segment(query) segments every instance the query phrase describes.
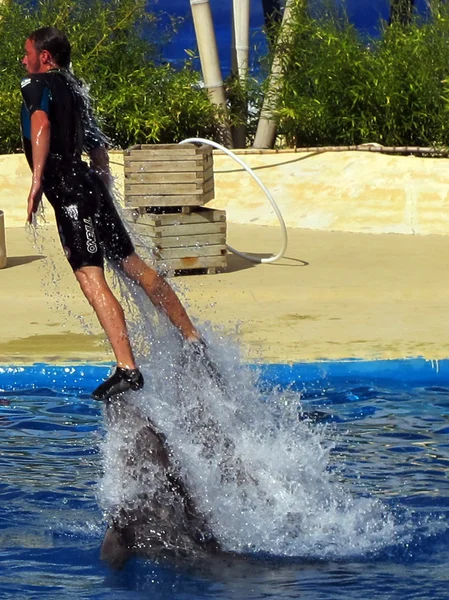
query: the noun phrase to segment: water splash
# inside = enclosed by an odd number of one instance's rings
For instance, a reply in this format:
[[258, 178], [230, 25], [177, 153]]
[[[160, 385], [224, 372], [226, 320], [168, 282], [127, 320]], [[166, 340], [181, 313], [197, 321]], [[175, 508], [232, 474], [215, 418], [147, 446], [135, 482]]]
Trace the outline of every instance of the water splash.
[[[197, 505], [225, 550], [297, 557], [337, 558], [372, 553], [405, 538], [405, 529], [379, 499], [355, 495], [344, 482], [332, 463], [333, 433], [329, 426], [315, 424], [298, 418], [301, 406], [300, 394], [278, 389], [262, 393], [258, 384], [259, 373], [243, 364], [238, 343], [207, 325], [200, 327], [208, 343], [212, 360], [216, 362], [227, 382], [227, 394], [220, 391], [162, 315], [157, 315], [139, 288], [118, 278], [122, 296], [129, 299], [131, 337], [147, 383], [143, 391], [133, 395], [133, 401], [164, 433], [180, 468], [182, 476]], [[111, 434], [103, 447], [105, 478], [100, 487], [100, 498], [106, 509], [115, 503], [137, 497], [142, 491], [131, 482], [118, 456], [122, 455], [127, 435]], [[157, 467], [146, 464], [145, 469], [152, 468], [157, 479]], [[145, 484], [151, 486], [151, 477]]]

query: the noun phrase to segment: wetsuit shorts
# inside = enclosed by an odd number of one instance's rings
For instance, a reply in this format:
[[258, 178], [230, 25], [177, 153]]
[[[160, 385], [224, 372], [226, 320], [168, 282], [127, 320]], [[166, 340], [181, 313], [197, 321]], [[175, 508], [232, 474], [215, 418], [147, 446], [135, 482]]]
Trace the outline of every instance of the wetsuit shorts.
[[75, 161], [68, 165], [58, 165], [49, 172], [57, 173], [57, 178], [45, 176], [43, 188], [46, 196], [54, 209], [60, 238], [66, 256], [74, 272], [86, 266], [104, 267], [104, 258], [117, 263], [134, 253], [134, 247], [127, 231], [114, 205], [111, 195], [106, 186], [97, 173], [89, 168], [83, 161]]

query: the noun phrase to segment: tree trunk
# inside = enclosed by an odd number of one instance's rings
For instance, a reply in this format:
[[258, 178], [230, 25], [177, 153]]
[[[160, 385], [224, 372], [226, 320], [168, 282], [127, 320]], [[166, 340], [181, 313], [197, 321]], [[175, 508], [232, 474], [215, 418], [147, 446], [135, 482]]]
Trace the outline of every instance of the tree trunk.
[[[277, 127], [277, 123], [273, 117], [272, 110], [276, 103], [278, 98], [281, 83], [282, 67], [279, 52], [276, 50], [273, 61], [269, 81], [269, 88], [264, 100], [253, 145], [254, 148], [273, 148], [276, 139]], [[277, 42], [277, 49], [281, 48], [289, 31], [288, 24], [293, 6], [295, 0], [286, 0], [282, 23]]]

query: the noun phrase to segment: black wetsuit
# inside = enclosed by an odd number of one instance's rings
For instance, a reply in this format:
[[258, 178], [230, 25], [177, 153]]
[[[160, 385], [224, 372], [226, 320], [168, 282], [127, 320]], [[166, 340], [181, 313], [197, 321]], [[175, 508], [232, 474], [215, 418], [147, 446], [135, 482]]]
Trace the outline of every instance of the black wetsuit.
[[61, 242], [69, 262], [75, 271], [85, 266], [103, 266], [104, 254], [111, 261], [120, 261], [134, 252], [134, 247], [113, 203], [112, 197], [98, 174], [81, 159], [82, 151], [89, 151], [104, 144], [104, 137], [96, 125], [80, 84], [69, 71], [56, 69], [42, 74], [29, 75], [21, 81], [23, 100], [21, 115], [23, 146], [29, 164], [32, 170], [31, 115], [37, 110], [42, 110], [47, 114], [51, 125], [49, 154], [45, 166], [43, 178], [43, 191], [54, 208]]

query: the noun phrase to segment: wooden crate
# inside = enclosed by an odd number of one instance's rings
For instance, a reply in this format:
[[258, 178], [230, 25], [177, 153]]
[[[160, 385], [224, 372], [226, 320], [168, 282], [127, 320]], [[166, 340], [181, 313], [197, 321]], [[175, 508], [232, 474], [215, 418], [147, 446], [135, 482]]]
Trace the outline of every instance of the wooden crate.
[[126, 218], [131, 224], [137, 240], [137, 244], [147, 248], [154, 248], [157, 265], [172, 272], [198, 269], [205, 270], [209, 273], [215, 273], [217, 268], [224, 269], [227, 265], [226, 236], [226, 211], [202, 208], [187, 213], [182, 211], [158, 213], [153, 212], [149, 209], [141, 208], [126, 211]]
[[125, 205], [129, 207], [195, 207], [202, 206], [214, 197], [213, 152], [211, 147], [206, 145], [186, 144], [170, 144], [148, 145], [135, 145], [124, 152], [125, 190]]

